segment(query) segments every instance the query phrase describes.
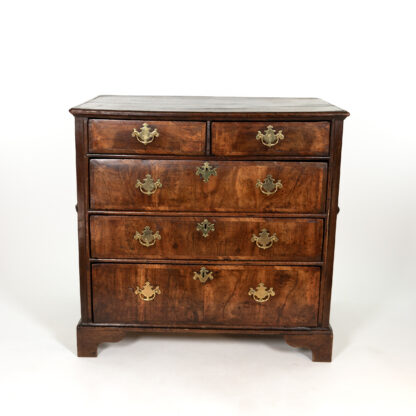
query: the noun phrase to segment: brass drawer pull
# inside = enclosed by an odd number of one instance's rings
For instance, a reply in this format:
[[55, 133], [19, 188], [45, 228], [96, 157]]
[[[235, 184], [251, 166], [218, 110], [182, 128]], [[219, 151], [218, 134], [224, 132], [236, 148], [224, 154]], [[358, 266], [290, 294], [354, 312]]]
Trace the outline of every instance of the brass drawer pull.
[[157, 189], [162, 187], [162, 183], [161, 183], [160, 179], [154, 180], [150, 174], [146, 174], [144, 178], [142, 183], [138, 178], [135, 187], [140, 189], [141, 192], [147, 195], [151, 195], [155, 193]]
[[143, 123], [142, 128], [141, 126], [140, 131], [138, 131], [134, 128], [132, 133], [132, 137], [134, 137], [141, 143], [145, 145], [146, 145], [152, 142], [155, 138], [159, 137], [159, 134], [156, 128], [152, 132], [151, 129], [147, 123]]
[[201, 166], [196, 169], [196, 175], [201, 177], [203, 180], [203, 182], [208, 182], [211, 176], [216, 176], [217, 174], [216, 168], [210, 166], [209, 162], [204, 162], [202, 166]]
[[155, 244], [157, 240], [161, 240], [161, 236], [157, 230], [154, 234], [152, 231], [149, 226], [146, 226], [142, 232], [143, 233], [136, 232], [134, 236], [134, 239], [139, 241], [143, 246], [148, 247], [155, 245]]
[[206, 238], [209, 234], [209, 232], [211, 232], [215, 231], [215, 226], [206, 219], [204, 219], [203, 222], [197, 224], [196, 230], [202, 233], [202, 236]]
[[251, 242], [255, 242], [257, 246], [258, 247], [262, 249], [267, 249], [271, 247], [272, 247], [273, 243], [278, 241], [278, 239], [275, 233], [271, 236], [267, 229], [262, 229], [259, 235], [257, 236], [253, 234], [252, 239], [251, 237]]
[[213, 280], [214, 278], [213, 274], [209, 270], [202, 266], [199, 272], [194, 272], [193, 280], [198, 280], [202, 283], [205, 283], [209, 278], [209, 280]]
[[154, 300], [157, 294], [161, 294], [161, 292], [158, 285], [154, 289], [152, 285], [151, 285], [149, 281], [146, 281], [142, 289], [138, 286], [137, 286], [134, 292], [134, 294], [139, 296], [141, 300], [146, 301], [150, 301]]
[[276, 133], [273, 126], [269, 125], [264, 132], [258, 131], [256, 138], [256, 140], [261, 140], [262, 144], [268, 147], [271, 147], [276, 145], [279, 141], [284, 139], [284, 134], [283, 136], [282, 130], [280, 130]]
[[253, 297], [254, 300], [259, 303], [263, 303], [269, 300], [271, 296], [275, 296], [275, 292], [271, 286], [268, 290], [263, 283], [259, 283], [259, 285], [255, 288], [257, 289], [250, 288], [248, 295]]
[[259, 188], [262, 193], [268, 196], [273, 194], [277, 192], [278, 189], [282, 189], [283, 185], [280, 179], [276, 182], [272, 175], [267, 175], [264, 181], [263, 182], [259, 179], [257, 180], [256, 187]]

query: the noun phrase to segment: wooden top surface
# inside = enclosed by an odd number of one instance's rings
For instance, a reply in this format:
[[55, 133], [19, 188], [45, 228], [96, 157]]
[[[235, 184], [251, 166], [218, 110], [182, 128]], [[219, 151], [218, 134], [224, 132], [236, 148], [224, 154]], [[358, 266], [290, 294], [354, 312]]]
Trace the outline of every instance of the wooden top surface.
[[102, 95], [70, 109], [71, 113], [75, 115], [110, 113], [147, 113], [236, 113], [240, 114], [247, 113], [262, 113], [291, 114], [295, 113], [326, 114], [333, 114], [337, 116], [349, 116], [348, 112], [344, 110], [318, 98], [292, 98], [252, 97], [219, 97], [177, 96], [154, 96]]

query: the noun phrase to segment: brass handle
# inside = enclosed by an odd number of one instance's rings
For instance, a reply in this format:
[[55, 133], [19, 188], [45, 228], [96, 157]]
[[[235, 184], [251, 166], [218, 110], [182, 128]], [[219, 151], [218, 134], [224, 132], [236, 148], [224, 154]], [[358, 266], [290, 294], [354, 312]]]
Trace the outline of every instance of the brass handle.
[[147, 195], [151, 195], [155, 193], [157, 189], [162, 187], [162, 183], [161, 183], [160, 179], [154, 180], [150, 174], [146, 174], [144, 180], [143, 178], [143, 182], [138, 179], [137, 180], [135, 187], [140, 189], [141, 192]]
[[282, 130], [280, 130], [276, 133], [273, 126], [269, 125], [264, 132], [258, 131], [256, 138], [256, 140], [261, 140], [262, 144], [268, 147], [271, 147], [277, 145], [279, 141], [284, 139], [284, 134], [283, 136]]
[[203, 181], [204, 182], [208, 182], [211, 176], [216, 176], [217, 174], [217, 168], [212, 167], [209, 163], [210, 162], [204, 162], [202, 166], [198, 167], [196, 170], [196, 175], [201, 177]]
[[146, 281], [142, 289], [138, 286], [137, 286], [134, 292], [134, 294], [139, 296], [141, 300], [146, 301], [150, 301], [154, 300], [157, 294], [161, 294], [161, 292], [158, 285], [154, 289], [152, 285], [151, 285], [149, 281]]
[[157, 240], [161, 240], [161, 236], [157, 230], [154, 234], [152, 231], [149, 226], [146, 226], [142, 232], [143, 233], [136, 232], [134, 236], [134, 239], [139, 241], [143, 246], [148, 247], [155, 245], [155, 244]]
[[204, 283], [208, 280], [213, 280], [214, 276], [213, 275], [209, 270], [202, 266], [199, 272], [194, 272], [193, 280], [198, 280], [202, 283]]
[[271, 286], [268, 290], [263, 283], [259, 283], [259, 285], [255, 288], [257, 289], [250, 288], [248, 295], [253, 297], [254, 300], [259, 303], [263, 303], [269, 300], [271, 296], [275, 296], [275, 292]]
[[146, 145], [152, 142], [155, 138], [159, 137], [159, 134], [156, 128], [152, 132], [151, 129], [147, 123], [143, 123], [142, 128], [141, 126], [140, 131], [138, 131], [134, 128], [131, 135], [136, 138], [139, 142], [145, 145]]
[[257, 180], [256, 187], [259, 188], [262, 193], [268, 196], [273, 194], [277, 192], [278, 189], [282, 189], [283, 185], [280, 179], [276, 182], [274, 178], [270, 175], [267, 175], [263, 182], [259, 179]]
[[202, 233], [202, 236], [206, 238], [209, 234], [209, 232], [211, 232], [215, 231], [215, 226], [206, 219], [204, 219], [201, 223], [197, 223], [197, 225], [196, 230]]
[[252, 235], [251, 242], [255, 242], [257, 246], [258, 247], [262, 249], [267, 249], [271, 247], [272, 247], [273, 243], [278, 241], [278, 239], [275, 233], [271, 236], [267, 229], [262, 229], [258, 236], [254, 234]]

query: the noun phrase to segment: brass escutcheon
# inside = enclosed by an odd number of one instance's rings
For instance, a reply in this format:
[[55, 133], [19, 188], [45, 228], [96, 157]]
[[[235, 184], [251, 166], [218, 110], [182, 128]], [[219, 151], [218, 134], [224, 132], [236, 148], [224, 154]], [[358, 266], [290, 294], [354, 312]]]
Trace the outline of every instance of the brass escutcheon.
[[205, 283], [209, 278], [209, 280], [213, 280], [214, 276], [213, 275], [209, 270], [202, 266], [199, 272], [194, 272], [193, 280], [198, 280], [202, 283]]
[[204, 162], [202, 166], [201, 166], [196, 169], [196, 175], [201, 177], [203, 180], [203, 182], [208, 182], [211, 176], [216, 176], [217, 174], [216, 168], [210, 166], [209, 162]]
[[277, 192], [278, 189], [282, 189], [283, 187], [281, 180], [277, 180], [277, 183], [275, 180], [272, 176], [273, 175], [267, 175], [264, 181], [263, 182], [259, 179], [257, 180], [256, 187], [259, 188], [262, 193], [268, 196], [273, 194]]
[[136, 232], [134, 236], [134, 239], [139, 241], [143, 246], [148, 247], [155, 245], [155, 244], [157, 240], [161, 240], [161, 236], [157, 230], [154, 234], [152, 231], [149, 226], [146, 226], [142, 232], [143, 233]]
[[271, 247], [272, 247], [273, 243], [278, 241], [278, 239], [275, 233], [271, 236], [267, 229], [262, 229], [259, 235], [257, 236], [253, 234], [251, 240], [251, 242], [255, 242], [257, 246], [258, 247], [262, 249], [267, 249]]
[[147, 123], [143, 123], [142, 128], [141, 126], [140, 131], [138, 131], [134, 128], [132, 133], [132, 137], [134, 137], [141, 143], [145, 145], [146, 145], [152, 142], [155, 138], [159, 137], [159, 134], [156, 128], [152, 132], [151, 129]]
[[203, 222], [197, 224], [196, 230], [202, 233], [202, 236], [206, 238], [209, 234], [209, 232], [211, 232], [215, 231], [215, 226], [206, 219], [204, 219]]
[[141, 192], [147, 195], [151, 195], [156, 192], [157, 189], [162, 187], [162, 183], [161, 183], [160, 179], [154, 180], [150, 174], [146, 174], [145, 177], [142, 183], [138, 178], [135, 187], [140, 189]]
[[154, 300], [157, 294], [161, 294], [161, 292], [158, 285], [154, 289], [152, 285], [151, 285], [149, 281], [146, 281], [142, 289], [138, 286], [137, 286], [134, 292], [134, 294], [139, 296], [143, 301], [150, 301]]
[[271, 296], [275, 296], [275, 293], [272, 287], [268, 289], [267, 290], [265, 286], [263, 283], [259, 283], [259, 285], [255, 288], [257, 289], [250, 288], [248, 295], [253, 297], [254, 300], [259, 303], [263, 303], [269, 300]]
[[279, 141], [284, 139], [284, 134], [283, 136], [282, 130], [280, 130], [276, 133], [273, 126], [269, 125], [264, 132], [258, 131], [256, 138], [256, 140], [261, 140], [261, 141], [265, 146], [270, 147], [275, 146]]

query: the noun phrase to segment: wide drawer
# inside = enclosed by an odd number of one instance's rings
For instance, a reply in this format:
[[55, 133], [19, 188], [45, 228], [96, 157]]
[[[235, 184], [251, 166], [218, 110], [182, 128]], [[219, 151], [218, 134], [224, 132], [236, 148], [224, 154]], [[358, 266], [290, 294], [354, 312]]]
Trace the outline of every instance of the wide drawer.
[[[91, 159], [90, 164], [90, 205], [91, 209], [108, 210], [223, 212], [250, 212], [321, 213], [325, 211], [327, 163], [319, 162], [271, 162], [210, 161], [207, 167], [203, 160], [150, 160], [128, 159]], [[200, 174], [210, 172], [212, 176]]]
[[228, 155], [232, 156], [245, 155], [287, 155], [310, 156], [328, 156], [329, 152], [329, 142], [330, 122], [212, 122], [212, 151], [214, 155]]
[[94, 153], [133, 154], [166, 154], [189, 155], [202, 155], [205, 151], [205, 146], [206, 124], [202, 122], [158, 121], [132, 120], [117, 120], [93, 119], [89, 121], [89, 152]]
[[199, 279], [201, 266], [173, 265], [115, 264], [93, 264], [92, 269], [92, 294], [94, 323], [116, 323], [167, 326], [183, 325], [206, 326], [282, 327], [312, 327], [317, 325], [320, 271], [319, 267], [303, 267], [216, 265], [205, 265], [207, 272], [212, 278], [203, 283]]
[[307, 219], [285, 218], [281, 219], [263, 218], [207, 217], [186, 217], [172, 216], [166, 217], [150, 216], [111, 216], [95, 215], [90, 217], [91, 255], [95, 258], [168, 259], [270, 260], [295, 261], [321, 261], [322, 249], [323, 219]]

